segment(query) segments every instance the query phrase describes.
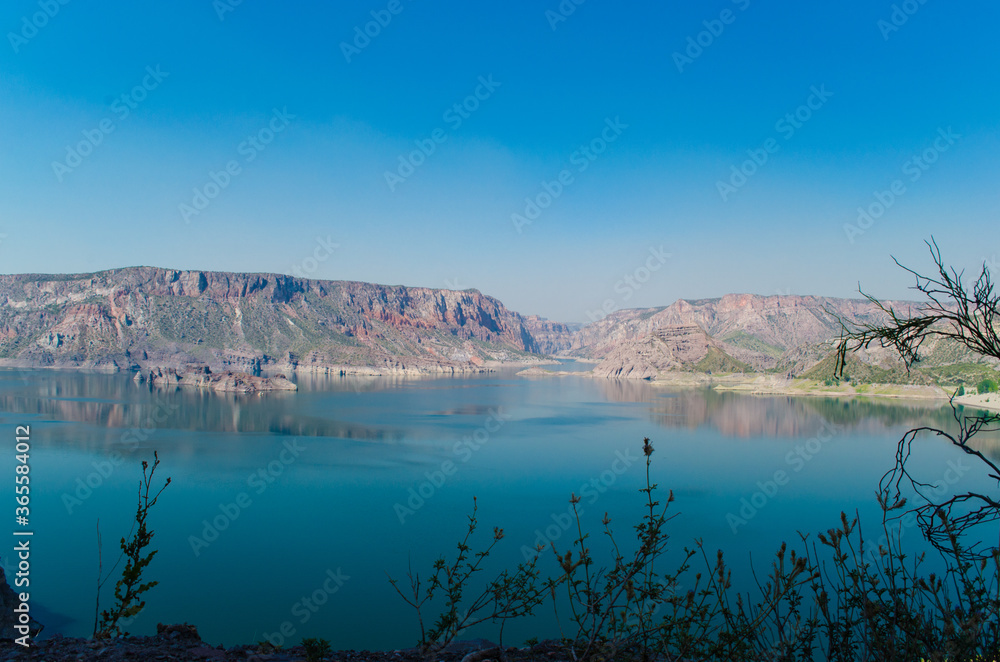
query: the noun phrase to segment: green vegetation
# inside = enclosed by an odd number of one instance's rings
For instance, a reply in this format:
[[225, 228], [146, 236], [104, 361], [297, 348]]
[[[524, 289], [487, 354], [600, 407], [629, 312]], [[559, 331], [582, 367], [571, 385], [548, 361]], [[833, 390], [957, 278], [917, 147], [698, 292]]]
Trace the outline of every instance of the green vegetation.
[[[651, 474], [652, 444], [645, 438], [646, 479], [641, 502], [642, 515], [631, 543], [617, 539], [607, 513], [601, 522], [604, 545], [592, 540], [581, 520], [577, 496], [570, 497], [575, 535], [568, 549], [559, 550], [554, 543], [536, 548], [538, 554], [550, 552], [556, 563], [555, 572], [542, 580], [535, 557], [512, 573], [503, 572], [480, 586], [472, 586], [481, 562], [503, 538], [498, 528], [488, 549], [470, 556], [468, 540], [475, 527], [475, 510], [455, 563], [447, 566], [443, 557], [434, 564], [431, 587], [422, 593], [418, 574], [410, 572], [412, 597], [396, 590], [417, 613], [424, 653], [435, 653], [471, 623], [491, 619], [503, 627], [509, 619], [533, 614], [544, 603], [550, 603], [561, 622], [563, 658], [581, 662], [683, 660], [692, 662], [762, 660], [954, 660], [993, 659], [1000, 646], [1000, 550], [994, 549], [974, 563], [968, 561], [962, 538], [944, 513], [939, 516], [953, 534], [944, 552], [945, 566], [925, 574], [923, 554], [913, 557], [902, 549], [903, 526], [896, 524], [906, 500], [889, 500], [891, 489], [879, 491], [885, 516], [879, 540], [864, 537], [858, 521], [842, 513], [839, 524], [815, 536], [801, 535], [798, 551], [782, 542], [765, 577], [755, 577], [758, 593], [734, 593], [732, 574], [721, 551], [710, 555], [699, 541], [685, 549], [678, 564], [666, 568], [668, 509], [674, 500], [672, 491], [661, 506]], [[434, 606], [435, 591], [443, 592], [437, 624], [429, 633], [424, 629], [424, 612]]]
[[974, 384], [986, 379], [992, 379], [1000, 382], [1000, 373], [984, 363], [970, 363], [966, 362], [932, 367], [922, 366], [915, 370], [922, 373], [942, 387], [955, 387], [962, 384]]
[[[97, 617], [100, 600], [100, 589], [110, 576], [101, 579], [101, 569], [99, 565], [97, 599], [95, 608], [94, 639], [104, 639], [128, 635], [120, 628], [120, 621], [135, 616], [146, 606], [141, 596], [156, 585], [157, 581], [142, 583], [142, 575], [156, 554], [156, 550], [145, 552], [153, 537], [153, 531], [147, 528], [147, 519], [149, 511], [156, 503], [160, 495], [172, 481], [169, 477], [156, 494], [150, 497], [150, 491], [155, 471], [159, 464], [158, 456], [154, 451], [154, 462], [151, 468], [146, 460], [142, 461], [143, 477], [140, 483], [138, 504], [132, 530], [128, 536], [121, 538], [120, 543], [122, 553], [115, 567], [125, 558], [126, 562], [122, 575], [116, 584], [114, 594], [116, 602], [111, 609], [102, 611], [99, 623]], [[100, 535], [98, 527], [98, 543], [100, 559]]]
[[958, 341], [950, 338], [931, 338], [922, 349], [919, 365], [926, 367], [944, 366], [958, 364], [982, 364], [983, 356], [971, 350]]
[[[471, 553], [469, 542], [477, 527], [475, 500], [464, 539], [457, 545], [458, 553], [451, 564], [442, 555], [435, 562], [425, 589], [418, 574], [409, 573], [409, 590], [406, 594], [391, 576], [389, 582], [404, 601], [415, 610], [420, 628], [419, 648], [426, 654], [438, 652], [452, 642], [462, 632], [478, 624], [488, 621], [501, 623], [499, 638], [503, 641], [503, 626], [509, 619], [530, 615], [543, 600], [544, 595], [538, 581], [538, 572], [535, 567], [536, 559], [520, 564], [513, 573], [505, 570], [492, 580], [471, 600], [467, 599], [466, 593], [470, 579], [482, 570], [482, 564], [503, 537], [503, 530], [495, 527], [491, 543], [482, 551]], [[443, 597], [444, 603], [442, 610], [433, 626], [426, 628], [424, 621], [424, 607], [439, 595]]]
[[210, 348], [222, 349], [240, 346], [240, 342], [232, 321], [232, 315], [225, 308], [214, 303], [185, 297], [167, 296], [150, 296], [150, 324], [164, 341], [186, 344], [201, 344]]
[[[853, 355], [848, 355], [845, 360], [844, 375], [838, 378], [845, 381], [852, 380], [856, 383], [897, 384], [915, 384], [928, 385], [933, 382], [928, 376], [914, 370], [908, 373], [904, 365], [888, 369], [865, 363]], [[835, 372], [837, 361], [837, 356], [836, 352], [830, 352], [824, 359], [801, 375], [802, 378], [823, 381], [830, 379]]]
[[977, 384], [977, 392], [980, 394], [986, 394], [998, 391], [998, 386], [997, 381], [990, 379], [985, 379]]
[[752, 367], [738, 360], [724, 352], [714, 347], [710, 346], [708, 352], [704, 358], [694, 365], [694, 370], [696, 371], [714, 374], [721, 374], [738, 372], [742, 373], [749, 372], [754, 372]]
[[662, 312], [667, 307], [657, 307], [644, 310], [637, 318], [639, 320], [644, 320], [649, 318], [658, 313]]
[[328, 656], [332, 650], [330, 644], [326, 639], [308, 638], [303, 638], [302, 643], [305, 650], [307, 662], [319, 662]]
[[785, 352], [787, 348], [769, 344], [757, 337], [742, 330], [738, 330], [720, 337], [720, 340], [732, 345], [745, 349], [761, 353], [774, 358], [780, 358]]

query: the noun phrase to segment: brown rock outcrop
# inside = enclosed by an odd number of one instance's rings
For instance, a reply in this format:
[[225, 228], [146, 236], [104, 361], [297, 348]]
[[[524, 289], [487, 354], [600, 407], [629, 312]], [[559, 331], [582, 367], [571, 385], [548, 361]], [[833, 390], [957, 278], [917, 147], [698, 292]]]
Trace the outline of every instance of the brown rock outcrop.
[[661, 328], [654, 333], [635, 341], [627, 342], [611, 351], [593, 370], [595, 376], [626, 379], [655, 379], [661, 372], [688, 370], [707, 355], [710, 345], [710, 340], [703, 330], [695, 325], [680, 325]]
[[180, 371], [170, 368], [156, 368], [149, 371], [148, 376], [137, 372], [134, 380], [140, 383], [147, 382], [150, 386], [159, 388], [176, 387], [191, 387], [204, 388], [221, 392], [230, 392], [251, 393], [280, 390], [287, 391], [297, 391], [297, 385], [290, 381], [283, 375], [279, 374], [272, 377], [265, 377], [230, 371], [220, 374], [215, 374], [206, 366]]
[[313, 367], [365, 367], [380, 370], [397, 363], [410, 371], [479, 371], [484, 362], [516, 360], [539, 349], [523, 318], [495, 299], [474, 290], [454, 291], [353, 282], [312, 280], [276, 274], [245, 274], [135, 267], [88, 274], [64, 275], [0, 275], [0, 365], [25, 366], [90, 367], [116, 370], [160, 366], [177, 368], [195, 360], [221, 371], [229, 367], [252, 372], [282, 362], [282, 357], [309, 356]]

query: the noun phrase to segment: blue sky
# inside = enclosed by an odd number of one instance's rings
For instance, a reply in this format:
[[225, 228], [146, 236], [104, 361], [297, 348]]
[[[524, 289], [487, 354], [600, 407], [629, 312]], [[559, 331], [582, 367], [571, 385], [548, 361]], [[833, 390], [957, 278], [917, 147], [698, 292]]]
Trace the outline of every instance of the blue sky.
[[586, 322], [601, 311], [743, 292], [856, 296], [858, 285], [883, 297], [905, 297], [910, 282], [889, 257], [926, 269], [925, 239], [936, 236], [949, 262], [969, 268], [1000, 259], [997, 205], [1000, 50], [996, 47], [997, 3], [844, 1], [839, 3], [739, 0], [670, 3], [555, 0], [469, 3], [419, 0], [276, 3], [259, 0], [180, 0], [170, 3], [9, 0], [0, 13], [0, 272], [82, 272], [139, 264], [178, 268], [293, 273], [319, 278], [482, 290], [522, 313]]

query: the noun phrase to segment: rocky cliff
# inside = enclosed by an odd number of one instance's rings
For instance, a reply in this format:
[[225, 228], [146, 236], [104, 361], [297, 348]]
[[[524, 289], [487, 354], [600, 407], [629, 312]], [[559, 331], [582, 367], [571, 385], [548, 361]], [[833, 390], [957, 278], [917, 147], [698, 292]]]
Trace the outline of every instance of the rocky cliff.
[[90, 274], [60, 275], [0, 275], [0, 365], [111, 368], [174, 367], [197, 361], [216, 370], [235, 370], [253, 373], [268, 367], [385, 374], [412, 371], [449, 373], [481, 369], [485, 362], [523, 359], [539, 349], [523, 318], [495, 299], [473, 290], [456, 291], [338, 281], [307, 280], [283, 275], [182, 271], [138, 266]]
[[689, 324], [662, 327], [647, 336], [624, 342], [609, 352], [593, 370], [595, 376], [637, 379], [652, 379], [665, 372], [701, 372], [724, 371], [728, 372], [749, 370], [749, 366], [740, 362], [727, 354], [720, 343], [711, 338], [697, 325]]
[[[730, 294], [717, 299], [679, 300], [665, 308], [621, 310], [585, 327], [573, 337], [571, 352], [582, 356], [603, 357], [622, 341], [646, 336], [665, 326], [696, 325], [737, 352], [763, 363], [777, 364], [777, 356], [794, 347], [825, 341], [838, 336], [840, 331], [839, 317], [853, 324], [882, 322], [883, 315], [874, 304], [866, 300], [803, 296], [765, 296], [746, 294]], [[890, 302], [905, 310], [910, 304], [903, 302]]]
[[[787, 372], [799, 372], [813, 365], [832, 350], [831, 340], [838, 337], [841, 329], [838, 317], [853, 325], [883, 321], [883, 313], [870, 301], [807, 296], [765, 296], [745, 294], [730, 294], [717, 299], [679, 300], [664, 308], [621, 310], [583, 328], [572, 337], [568, 354], [585, 357], [627, 361], [631, 354], [630, 345], [640, 341], [650, 348], [657, 346], [652, 339], [660, 329], [696, 326], [707, 335], [718, 352], [709, 362], [718, 364], [717, 359], [730, 366], [744, 364], [750, 369], [759, 371], [789, 368]], [[904, 311], [911, 304], [891, 302]], [[602, 370], [615, 371], [609, 363]]]
[[551, 321], [536, 315], [532, 315], [525, 318], [525, 325], [537, 344], [539, 352], [552, 355], [565, 352], [572, 348], [573, 336], [581, 328], [581, 324], [570, 324]]
[[[533, 362], [539, 354], [556, 354], [602, 360], [594, 374], [610, 377], [649, 378], [669, 371], [710, 372], [772, 371], [792, 377], [826, 364], [841, 329], [839, 319], [853, 326], [884, 322], [884, 314], [868, 300], [799, 296], [727, 295], [717, 299], [681, 300], [662, 308], [621, 310], [582, 328], [533, 316], [525, 318], [476, 290], [459, 291], [296, 278], [284, 275], [228, 273], [135, 267], [88, 274], [64, 275], [0, 275], [0, 366], [84, 367], [117, 370], [209, 366], [213, 373], [259, 373], [270, 369], [377, 375], [483, 371], [490, 362]], [[891, 350], [872, 349], [856, 356], [875, 371], [858, 365], [856, 374], [907, 382], [910, 377]], [[935, 365], [983, 361], [954, 344], [927, 342], [925, 347]], [[890, 302], [904, 315], [917, 304]]]
[[[621, 310], [585, 327], [571, 336], [566, 354], [603, 359], [594, 372], [606, 376], [647, 378], [666, 371], [723, 372], [771, 371], [784, 375], [829, 379], [833, 373], [833, 352], [843, 321], [850, 327], [884, 323], [888, 316], [869, 300], [802, 296], [768, 296], [733, 294], [716, 299], [680, 300], [665, 308]], [[951, 341], [930, 339], [921, 346], [921, 369], [930, 370], [926, 376], [907, 370], [893, 349], [875, 346], [851, 355], [852, 375], [866, 381], [882, 383], [925, 383], [948, 376], [950, 371], [933, 369], [954, 364], [986, 364], [996, 368], [996, 361], [979, 356]], [[920, 304], [912, 302], [886, 301], [903, 317], [918, 313]]]

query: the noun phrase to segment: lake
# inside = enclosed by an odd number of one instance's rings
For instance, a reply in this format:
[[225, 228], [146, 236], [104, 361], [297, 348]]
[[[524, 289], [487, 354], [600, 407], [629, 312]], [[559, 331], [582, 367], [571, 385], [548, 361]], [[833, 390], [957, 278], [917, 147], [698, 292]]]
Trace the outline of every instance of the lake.
[[[135, 511], [142, 461], [159, 452], [158, 478], [173, 478], [149, 518], [156, 555], [145, 578], [161, 582], [147, 594], [148, 605], [127, 629], [138, 634], [152, 633], [157, 623], [195, 623], [206, 641], [227, 646], [281, 636], [287, 646], [310, 636], [327, 638], [336, 650], [411, 647], [419, 636], [416, 618], [388, 584], [387, 573], [404, 581], [409, 564], [425, 577], [437, 554], [453, 555], [477, 498], [480, 529], [472, 539], [475, 550], [489, 543], [495, 526], [505, 530], [489, 567], [514, 567], [537, 542], [569, 548], [568, 498], [575, 493], [597, 557], [606, 549], [599, 522], [607, 511], [617, 532], [626, 538], [641, 515], [645, 471], [641, 448], [644, 436], [654, 444], [652, 480], [675, 494], [669, 531], [674, 555], [700, 537], [708, 550], [723, 549], [735, 569], [765, 568], [781, 541], [798, 542], [797, 530], [813, 533], [837, 525], [840, 512], [858, 510], [870, 532], [881, 524], [874, 493], [881, 475], [892, 466], [897, 438], [913, 425], [947, 425], [952, 412], [941, 402], [751, 396], [700, 389], [669, 391], [646, 382], [617, 382], [578, 377], [522, 378], [509, 371], [459, 378], [408, 379], [295, 376], [300, 391], [249, 396], [190, 390], [151, 390], [126, 375], [0, 370], [0, 415], [9, 443], [0, 465], [13, 490], [15, 425], [31, 426], [32, 601], [48, 633], [87, 636], [92, 631], [98, 565], [97, 526], [100, 519], [105, 573], [111, 569]], [[928, 438], [913, 460], [921, 475], [952, 490], [989, 489], [984, 472], [942, 441]], [[535, 620], [507, 626], [505, 643], [520, 644], [527, 636], [558, 637], [548, 606]], [[1000, 457], [996, 435], [982, 441], [987, 454]], [[108, 607], [120, 567], [101, 594]], [[550, 551], [542, 557], [542, 569], [554, 569]], [[465, 637], [495, 634], [487, 625]], [[903, 532], [916, 544], [917, 530]], [[2, 558], [10, 578], [10, 558]]]

